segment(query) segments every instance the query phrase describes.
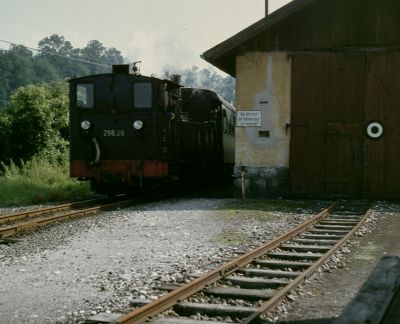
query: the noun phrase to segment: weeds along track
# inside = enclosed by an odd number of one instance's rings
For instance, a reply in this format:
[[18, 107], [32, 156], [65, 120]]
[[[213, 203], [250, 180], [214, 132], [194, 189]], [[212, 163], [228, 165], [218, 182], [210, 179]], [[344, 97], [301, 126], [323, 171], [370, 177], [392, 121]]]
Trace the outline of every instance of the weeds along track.
[[128, 196], [121, 196], [114, 198], [105, 198], [82, 201], [26, 211], [13, 214], [0, 215], [0, 241], [11, 241], [10, 237], [51, 223], [56, 222], [69, 218], [94, 214], [100, 211], [110, 209], [129, 203], [135, 202], [139, 199], [133, 199]]
[[154, 301], [138, 300], [136, 309], [126, 315], [110, 314], [100, 314], [88, 319], [85, 323], [137, 323], [150, 322], [156, 324], [219, 323], [257, 323], [263, 315], [278, 305], [290, 291], [310, 276], [324, 263], [360, 228], [371, 212], [370, 207], [372, 202], [364, 201], [344, 201], [340, 200], [294, 229], [272, 241], [268, 242], [209, 272], [183, 285], [171, 284], [167, 283], [156, 288], [161, 291], [170, 291]]

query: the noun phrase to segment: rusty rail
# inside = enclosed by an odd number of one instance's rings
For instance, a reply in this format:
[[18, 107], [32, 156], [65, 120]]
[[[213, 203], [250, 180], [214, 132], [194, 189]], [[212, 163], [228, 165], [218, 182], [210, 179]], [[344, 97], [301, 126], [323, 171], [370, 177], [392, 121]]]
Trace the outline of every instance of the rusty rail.
[[94, 199], [77, 202], [64, 204], [42, 208], [31, 210], [24, 211], [16, 213], [10, 214], [0, 215], [0, 225], [11, 221], [15, 221], [26, 218], [40, 216], [47, 213], [51, 213], [63, 210], [71, 209], [76, 208], [80, 206], [97, 203], [100, 203], [109, 199], [110, 198], [103, 198], [99, 199]]
[[[0, 238], [6, 238], [31, 229], [39, 227], [68, 218], [82, 216], [96, 213], [101, 210], [103, 210], [126, 203], [132, 199], [127, 199], [121, 201], [104, 204], [80, 210], [67, 212], [62, 214], [50, 215], [49, 217], [45, 217], [36, 219], [26, 222], [0, 228]], [[52, 207], [30, 211], [34, 216], [38, 215], [42, 215], [47, 213], [61, 210], [69, 208], [73, 205], [76, 207], [79, 205], [96, 202], [109, 199], [105, 198], [100, 200], [94, 200], [56, 206], [52, 210]], [[18, 214], [14, 214], [10, 216], [16, 216], [18, 219]], [[30, 212], [25, 212], [21, 214], [29, 213]], [[40, 210], [43, 213], [39, 213]], [[27, 216], [21, 216], [22, 218]]]
[[360, 220], [358, 224], [341, 239], [328, 251], [319, 259], [311, 266], [304, 271], [297, 277], [286, 286], [278, 291], [272, 298], [265, 302], [260, 305], [257, 311], [240, 323], [245, 324], [249, 324], [259, 319], [260, 316], [263, 315], [277, 306], [285, 297], [288, 292], [300, 284], [309, 277], [324, 263], [352, 236], [362, 226], [365, 221], [370, 215], [373, 212], [369, 209]]
[[338, 201], [304, 223], [298, 226], [289, 232], [243, 255], [236, 259], [224, 264], [200, 277], [146, 305], [118, 318], [114, 323], [143, 323], [148, 319], [155, 316], [179, 303], [181, 301], [200, 291], [207, 286], [236, 271], [261, 256], [277, 247], [286, 241], [296, 236], [315, 224], [322, 219], [326, 217], [333, 208], [337, 205]]

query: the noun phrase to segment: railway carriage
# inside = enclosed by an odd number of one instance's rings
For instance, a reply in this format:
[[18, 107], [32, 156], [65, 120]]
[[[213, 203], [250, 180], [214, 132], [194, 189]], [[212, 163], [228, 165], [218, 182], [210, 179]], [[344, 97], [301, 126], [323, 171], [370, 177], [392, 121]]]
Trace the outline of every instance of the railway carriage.
[[86, 76], [70, 80], [70, 175], [81, 180], [89, 180], [94, 191], [110, 194], [128, 192], [145, 187], [183, 180], [196, 181], [195, 175], [207, 176], [211, 178], [224, 167], [232, 168], [234, 161], [234, 136], [235, 108], [211, 90], [184, 88], [178, 83], [174, 81], [145, 76], [135, 73], [130, 73], [129, 65], [116, 65], [111, 73]]

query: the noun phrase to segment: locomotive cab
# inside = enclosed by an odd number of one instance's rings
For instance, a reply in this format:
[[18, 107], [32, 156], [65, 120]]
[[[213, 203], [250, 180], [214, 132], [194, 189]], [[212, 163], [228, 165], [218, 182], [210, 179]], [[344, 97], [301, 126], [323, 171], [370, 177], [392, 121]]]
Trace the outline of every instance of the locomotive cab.
[[[87, 76], [70, 80], [70, 175], [85, 180], [91, 180], [93, 188], [97, 191], [109, 192], [113, 186], [123, 191], [123, 186], [142, 185], [144, 180], [149, 181], [153, 179], [167, 178], [171, 175], [167, 167], [179, 158], [173, 133], [175, 121], [180, 117], [180, 86], [174, 82], [130, 73], [120, 65], [113, 73]], [[171, 108], [169, 104], [173, 97], [177, 99], [175, 106]], [[168, 109], [173, 109], [173, 118], [168, 114]]]

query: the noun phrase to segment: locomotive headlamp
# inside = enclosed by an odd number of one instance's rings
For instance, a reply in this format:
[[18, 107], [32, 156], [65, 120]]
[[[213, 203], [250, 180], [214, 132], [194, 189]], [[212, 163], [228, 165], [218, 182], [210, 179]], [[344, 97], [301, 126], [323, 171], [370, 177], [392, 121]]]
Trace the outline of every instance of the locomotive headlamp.
[[87, 130], [89, 129], [91, 125], [90, 121], [86, 120], [85, 120], [81, 122], [81, 127], [83, 130]]
[[133, 127], [137, 130], [138, 130], [142, 129], [143, 125], [143, 122], [141, 120], [137, 120], [133, 123]]

